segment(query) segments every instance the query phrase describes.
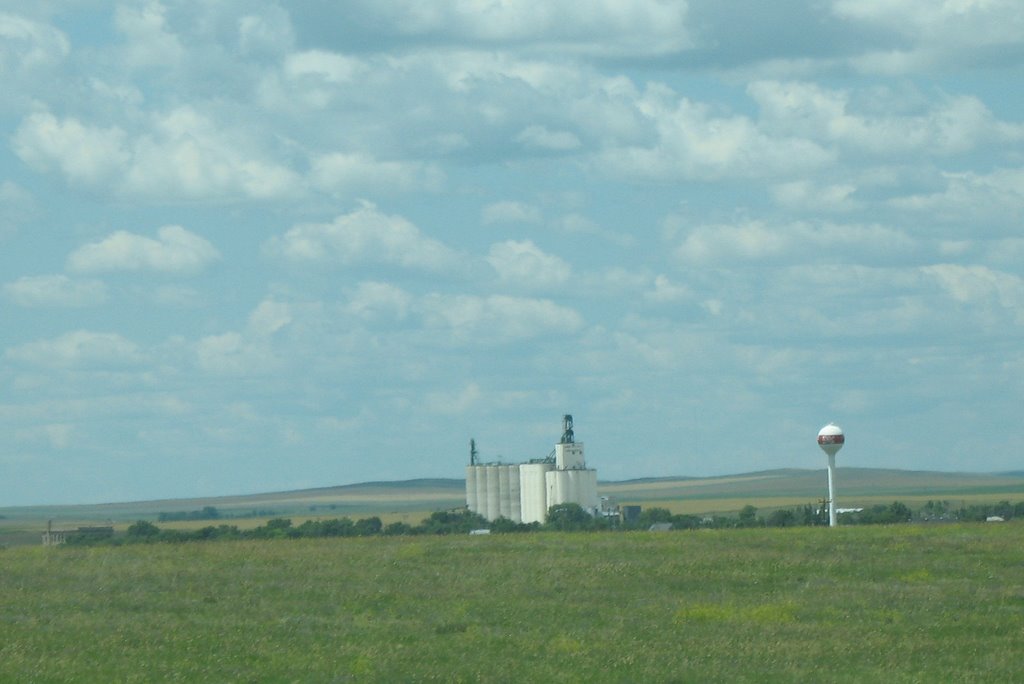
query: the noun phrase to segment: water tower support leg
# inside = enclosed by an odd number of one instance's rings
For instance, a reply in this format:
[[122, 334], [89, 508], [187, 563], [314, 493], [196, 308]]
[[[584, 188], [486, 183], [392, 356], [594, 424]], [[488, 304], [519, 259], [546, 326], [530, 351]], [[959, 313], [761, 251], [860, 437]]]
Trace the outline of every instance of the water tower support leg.
[[835, 454], [830, 454], [828, 460], [828, 482], [829, 504], [829, 526], [833, 527], [837, 526], [836, 500], [835, 493]]

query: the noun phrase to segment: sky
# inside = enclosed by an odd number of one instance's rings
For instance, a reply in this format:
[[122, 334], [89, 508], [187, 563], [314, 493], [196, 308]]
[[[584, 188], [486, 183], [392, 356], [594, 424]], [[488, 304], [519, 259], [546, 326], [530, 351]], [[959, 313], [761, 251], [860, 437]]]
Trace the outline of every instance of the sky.
[[600, 479], [721, 475], [777, 468], [825, 468], [816, 431], [834, 420], [848, 435], [838, 466], [989, 472], [1022, 469], [1024, 432], [1024, 16], [1018, 0], [610, 0], [564, 3], [536, 0], [158, 1], [0, 1], [0, 506], [219, 496], [383, 480], [463, 476], [472, 437], [483, 460], [523, 461], [550, 453], [567, 412]]

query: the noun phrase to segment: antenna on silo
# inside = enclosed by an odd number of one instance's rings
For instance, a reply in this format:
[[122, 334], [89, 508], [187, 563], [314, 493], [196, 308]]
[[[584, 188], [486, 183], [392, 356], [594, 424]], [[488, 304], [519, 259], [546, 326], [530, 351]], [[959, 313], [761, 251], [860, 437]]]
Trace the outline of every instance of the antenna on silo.
[[818, 445], [828, 455], [828, 493], [829, 515], [829, 526], [834, 528], [837, 524], [835, 485], [835, 455], [843, 446], [845, 442], [845, 437], [841, 428], [833, 423], [829, 423], [819, 431], [817, 439]]
[[471, 438], [470, 443], [470, 465], [477, 465], [478, 454], [475, 443], [475, 439]]
[[573, 423], [572, 415], [566, 413], [563, 417], [563, 434], [560, 443], [565, 444], [570, 444], [574, 442]]

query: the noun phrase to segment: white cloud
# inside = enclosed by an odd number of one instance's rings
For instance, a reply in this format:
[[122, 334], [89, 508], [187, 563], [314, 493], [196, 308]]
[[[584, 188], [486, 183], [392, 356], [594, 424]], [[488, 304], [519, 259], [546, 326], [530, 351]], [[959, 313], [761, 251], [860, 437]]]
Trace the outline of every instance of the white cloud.
[[529, 288], [551, 288], [565, 283], [569, 278], [571, 271], [570, 265], [557, 256], [545, 253], [531, 241], [517, 241], [511, 240], [492, 245], [487, 260], [497, 273], [503, 282]]
[[552, 131], [541, 125], [533, 125], [524, 129], [517, 135], [516, 140], [528, 148], [547, 151], [560, 152], [572, 151], [581, 147], [581, 142], [575, 134], [569, 131]]
[[760, 129], [750, 118], [740, 115], [720, 115], [707, 105], [677, 96], [674, 92], [663, 86], [652, 86], [636, 104], [655, 131], [651, 144], [610, 147], [596, 156], [603, 172], [612, 176], [623, 175], [645, 179], [686, 179], [715, 180], [734, 177], [749, 178], [789, 176], [818, 168], [834, 161], [835, 154], [799, 133], [773, 137]]
[[266, 349], [248, 344], [240, 333], [229, 332], [205, 337], [196, 344], [196, 356], [200, 368], [209, 372], [231, 374], [241, 374], [268, 368]]
[[144, 4], [129, 5], [120, 5], [116, 8], [114, 16], [116, 29], [125, 37], [126, 41], [122, 58], [127, 65], [133, 68], [163, 68], [175, 66], [182, 61], [186, 52], [178, 37], [168, 30], [166, 19], [166, 8], [159, 2], [153, 0]]
[[629, 247], [636, 243], [636, 237], [628, 232], [617, 232], [606, 229], [582, 214], [573, 212], [560, 217], [556, 224], [560, 229], [570, 234], [598, 236], [620, 247]]
[[24, 17], [7, 13], [0, 13], [0, 79], [6, 72], [38, 66], [59, 63], [70, 53], [70, 44], [63, 32], [51, 26], [30, 20]]
[[264, 300], [251, 312], [244, 330], [202, 337], [195, 345], [195, 358], [200, 368], [210, 373], [233, 375], [265, 375], [279, 370], [282, 364], [274, 349], [274, 336], [293, 323], [293, 313], [290, 305], [272, 300]]
[[270, 336], [279, 331], [292, 322], [291, 308], [288, 304], [271, 300], [265, 300], [258, 305], [249, 316], [248, 329], [251, 334], [258, 337]]
[[851, 197], [857, 188], [852, 184], [842, 184], [820, 185], [812, 181], [803, 180], [779, 184], [771, 187], [770, 191], [775, 201], [782, 206], [794, 210], [832, 212], [848, 212], [860, 207]]
[[299, 177], [288, 168], [263, 159], [251, 137], [241, 130], [222, 129], [191, 106], [182, 106], [168, 113], [153, 115], [149, 121], [150, 130], [133, 137], [117, 126], [105, 127], [89, 126], [72, 117], [61, 120], [48, 112], [35, 112], [22, 122], [12, 140], [15, 151], [21, 159], [34, 168], [45, 171], [54, 166], [64, 173], [71, 182], [91, 186], [111, 185], [116, 191], [145, 196], [203, 198], [238, 195], [260, 199], [277, 198], [294, 194], [299, 186]]
[[507, 223], [513, 223], [536, 224], [541, 222], [542, 216], [540, 209], [535, 206], [516, 201], [501, 201], [487, 205], [482, 211], [481, 219], [484, 224]]
[[294, 40], [294, 33], [290, 18], [287, 12], [276, 6], [272, 6], [265, 9], [262, 14], [252, 14], [241, 17], [238, 21], [238, 33], [239, 43], [242, 51], [248, 54], [268, 53], [273, 54], [283, 53], [292, 47]]
[[583, 326], [583, 318], [578, 312], [545, 299], [533, 299], [496, 295], [485, 297], [470, 295], [450, 295], [432, 294], [424, 297], [418, 305], [428, 326], [448, 330], [456, 341], [508, 342], [552, 335], [575, 333]]
[[984, 216], [989, 220], [1001, 218], [1008, 221], [1016, 228], [1024, 211], [1024, 168], [997, 169], [989, 173], [982, 173], [971, 171], [942, 174], [947, 186], [939, 192], [909, 195], [895, 198], [889, 201], [890, 206], [905, 210], [930, 212], [942, 218], [961, 220], [967, 218], [974, 220]]
[[1012, 274], [994, 270], [982, 265], [937, 264], [932, 266], [922, 267], [922, 272], [934, 278], [954, 300], [967, 304], [997, 303], [1000, 307], [1015, 311], [1017, 322], [1024, 322], [1024, 279]]
[[338, 216], [332, 223], [299, 224], [268, 243], [266, 251], [293, 261], [308, 261], [346, 264], [363, 263], [389, 264], [406, 267], [439, 271], [457, 266], [459, 260], [456, 253], [445, 245], [422, 234], [416, 226], [400, 216], [382, 214], [373, 204], [365, 204], [352, 213]]
[[444, 175], [435, 165], [404, 161], [381, 161], [362, 153], [333, 153], [315, 157], [311, 162], [310, 180], [317, 189], [336, 194], [352, 196], [363, 192], [392, 193], [423, 189], [436, 190], [443, 185]]
[[321, 50], [309, 50], [288, 55], [284, 63], [283, 70], [285, 75], [290, 79], [312, 78], [335, 84], [351, 83], [364, 73], [367, 66], [360, 60], [332, 52]]
[[123, 231], [117, 231], [99, 242], [88, 244], [75, 250], [68, 258], [68, 268], [74, 271], [92, 273], [98, 272], [147, 270], [168, 273], [191, 273], [201, 270], [220, 258], [219, 252], [207, 240], [179, 226], [164, 226], [157, 231], [159, 236], [155, 239]]
[[669, 303], [691, 299], [693, 295], [691, 291], [687, 286], [674, 283], [664, 274], [659, 274], [655, 279], [653, 288], [644, 293], [645, 299], [657, 303]]
[[9, 359], [46, 367], [102, 367], [135, 364], [142, 360], [142, 354], [133, 342], [116, 333], [100, 333], [83, 330], [71, 332], [50, 340], [44, 340], [28, 343], [8, 349], [6, 355]]
[[482, 4], [474, 0], [457, 0], [453, 2], [425, 4], [414, 0], [401, 0], [392, 3], [364, 5], [380, 17], [376, 20], [404, 35], [431, 35], [471, 44], [508, 44], [561, 52], [600, 55], [656, 55], [676, 52], [691, 44], [686, 22], [687, 6], [685, 2], [661, 2], [657, 0], [641, 0], [625, 3], [615, 0], [600, 0], [580, 5], [572, 3], [553, 3], [536, 0]]
[[21, 224], [30, 220], [37, 210], [36, 203], [30, 193], [20, 186], [10, 181], [2, 181], [0, 185], [0, 239], [16, 232]]
[[363, 281], [349, 295], [346, 311], [363, 319], [390, 318], [400, 320], [405, 318], [411, 304], [411, 296], [400, 288], [389, 283], [370, 281]]
[[43, 276], [25, 276], [3, 286], [4, 294], [17, 305], [25, 307], [59, 306], [70, 307], [81, 307], [94, 306], [104, 303], [107, 297], [107, 288], [101, 280], [75, 280], [63, 275], [45, 275]]
[[[800, 135], [826, 143], [842, 144], [857, 153], [892, 156], [915, 152], [931, 155], [959, 154], [972, 150], [982, 143], [1019, 140], [1024, 139], [1024, 126], [997, 121], [985, 105], [974, 96], [951, 96], [943, 98], [923, 111], [903, 113], [907, 105], [904, 95], [874, 91], [867, 93], [853, 93], [843, 90], [831, 90], [814, 83], [796, 82], [758, 81], [749, 85], [747, 91], [760, 107], [762, 122], [767, 129], [778, 135]], [[858, 106], [866, 111], [857, 111]]]
[[91, 185], [103, 183], [126, 167], [130, 159], [124, 131], [116, 127], [101, 128], [86, 126], [73, 117], [61, 121], [48, 112], [36, 112], [24, 120], [13, 137], [12, 144], [17, 155], [25, 162], [37, 170], [47, 170], [54, 164], [73, 182]]
[[887, 74], [904, 74], [938, 65], [958, 65], [998, 60], [998, 48], [1005, 50], [1024, 42], [1024, 19], [1016, 0], [841, 0], [836, 0], [833, 5], [833, 12], [843, 20], [858, 22], [881, 29], [891, 36], [902, 36], [902, 42], [892, 42], [891, 47], [869, 51], [854, 59], [853, 63], [867, 72]]
[[257, 145], [245, 131], [221, 127], [193, 107], [184, 106], [154, 118], [151, 131], [133, 140], [131, 165], [124, 178], [124, 189], [129, 192], [158, 197], [164, 196], [209, 197], [239, 195], [260, 199], [280, 198], [296, 194], [300, 181], [299, 176], [285, 166], [262, 158]]
[[878, 225], [838, 224], [814, 224], [802, 222], [774, 225], [759, 221], [752, 220], [739, 223], [702, 225], [688, 231], [675, 253], [684, 263], [695, 264], [730, 263], [740, 261], [789, 261], [798, 262], [806, 259], [851, 262], [868, 254], [890, 256], [913, 249], [913, 242], [901, 232]]

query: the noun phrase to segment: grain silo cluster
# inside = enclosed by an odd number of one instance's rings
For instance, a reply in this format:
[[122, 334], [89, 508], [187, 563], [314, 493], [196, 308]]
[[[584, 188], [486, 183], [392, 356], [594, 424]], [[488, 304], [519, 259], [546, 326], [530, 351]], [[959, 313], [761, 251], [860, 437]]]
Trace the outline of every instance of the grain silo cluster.
[[594, 515], [599, 509], [596, 470], [586, 467], [583, 443], [574, 441], [572, 415], [564, 415], [562, 437], [548, 457], [518, 464], [478, 463], [475, 443], [471, 443], [470, 463], [466, 472], [466, 490], [467, 508], [491, 521], [502, 517], [517, 523], [544, 522], [551, 506], [568, 503], [575, 503]]

